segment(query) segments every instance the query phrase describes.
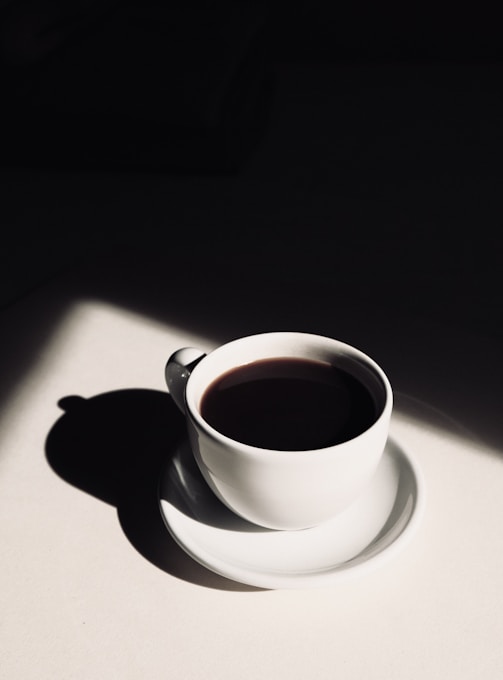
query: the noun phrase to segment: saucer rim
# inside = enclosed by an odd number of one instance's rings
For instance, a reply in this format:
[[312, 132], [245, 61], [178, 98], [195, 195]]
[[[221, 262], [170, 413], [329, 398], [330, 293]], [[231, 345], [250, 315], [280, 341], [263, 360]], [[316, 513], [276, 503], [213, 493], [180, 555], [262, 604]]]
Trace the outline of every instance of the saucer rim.
[[[408, 514], [406, 523], [396, 536], [375, 553], [360, 561], [356, 561], [359, 555], [355, 555], [345, 562], [336, 563], [328, 568], [313, 569], [288, 572], [271, 569], [260, 571], [226, 561], [198, 546], [190, 534], [182, 537], [170, 521], [170, 515], [165, 506], [173, 507], [168, 500], [158, 496], [160, 512], [169, 533], [179, 547], [196, 562], [216, 574], [241, 584], [266, 589], [309, 589], [329, 586], [341, 581], [376, 569], [390, 560], [408, 544], [419, 525], [423, 515], [426, 501], [426, 492], [423, 474], [415, 458], [404, 446], [397, 436], [390, 434], [386, 442], [385, 451], [389, 444], [394, 447], [395, 453], [400, 459], [400, 466], [407, 465], [409, 469], [408, 475], [413, 502]], [[164, 478], [169, 472], [172, 462], [170, 457], [160, 474], [159, 489], [161, 489]], [[302, 531], [319, 531], [322, 525]], [[330, 522], [326, 522], [327, 532], [330, 528]], [[360, 554], [370, 547], [370, 542]]]

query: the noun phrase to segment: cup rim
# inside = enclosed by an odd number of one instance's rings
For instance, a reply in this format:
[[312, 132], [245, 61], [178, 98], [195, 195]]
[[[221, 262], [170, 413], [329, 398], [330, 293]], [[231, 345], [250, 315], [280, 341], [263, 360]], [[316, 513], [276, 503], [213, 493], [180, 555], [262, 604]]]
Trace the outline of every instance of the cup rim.
[[[194, 368], [187, 381], [184, 398], [187, 413], [197, 427], [216, 442], [226, 444], [254, 456], [269, 455], [272, 451], [275, 455], [300, 456], [308, 454], [311, 458], [316, 453], [324, 454], [328, 451], [345, 451], [350, 443], [359, 441], [379, 426], [383, 419], [390, 417], [393, 404], [393, 393], [389, 379], [379, 364], [363, 351], [345, 342], [328, 336], [298, 331], [273, 331], [252, 334], [234, 339], [220, 345], [203, 357]], [[297, 449], [283, 450], [257, 447], [229, 437], [213, 427], [202, 415], [199, 407], [203, 394], [213, 381], [228, 370], [265, 358], [303, 357], [313, 358], [302, 354], [290, 354], [287, 349], [283, 353], [270, 351], [264, 358], [260, 355], [241, 362], [233, 362], [226, 368], [217, 372], [199, 388], [199, 395], [195, 394], [198, 378], [208, 364], [239, 345], [275, 339], [290, 342], [300, 341], [316, 343], [318, 348], [331, 346], [333, 354], [336, 349], [338, 357], [350, 357], [355, 363], [359, 360], [362, 366], [379, 381], [383, 390], [383, 403], [380, 411], [373, 424], [351, 439], [325, 447], [310, 449]]]

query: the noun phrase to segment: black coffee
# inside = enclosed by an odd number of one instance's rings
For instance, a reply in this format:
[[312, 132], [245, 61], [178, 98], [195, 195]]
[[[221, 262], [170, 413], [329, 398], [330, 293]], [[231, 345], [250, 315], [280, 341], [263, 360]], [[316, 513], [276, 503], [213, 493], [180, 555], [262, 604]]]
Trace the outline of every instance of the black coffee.
[[262, 360], [233, 369], [216, 379], [207, 389], [202, 398], [201, 415], [214, 428], [230, 438], [256, 447], [280, 450], [305, 450], [322, 448], [349, 440], [360, 434], [373, 424], [378, 416], [376, 404], [369, 390], [357, 379], [346, 371], [323, 362], [301, 359], [282, 358]]

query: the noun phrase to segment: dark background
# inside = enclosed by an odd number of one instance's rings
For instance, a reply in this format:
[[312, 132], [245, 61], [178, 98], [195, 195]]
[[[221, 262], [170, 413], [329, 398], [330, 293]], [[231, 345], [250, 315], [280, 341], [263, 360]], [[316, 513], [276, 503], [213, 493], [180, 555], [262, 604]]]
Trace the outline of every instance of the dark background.
[[[501, 366], [496, 350], [501, 340], [501, 160], [503, 156], [502, 38], [496, 12], [479, 4], [463, 9], [440, 4], [356, 3], [92, 2], [27, 2], [3, 0], [0, 4], [1, 29], [0, 268], [0, 303], [7, 308], [50, 282], [79, 296], [94, 295], [221, 341], [246, 332], [283, 328], [326, 333], [356, 344], [374, 355], [386, 367], [395, 386], [448, 412], [500, 442]], [[33, 320], [42, 330], [45, 315]]]

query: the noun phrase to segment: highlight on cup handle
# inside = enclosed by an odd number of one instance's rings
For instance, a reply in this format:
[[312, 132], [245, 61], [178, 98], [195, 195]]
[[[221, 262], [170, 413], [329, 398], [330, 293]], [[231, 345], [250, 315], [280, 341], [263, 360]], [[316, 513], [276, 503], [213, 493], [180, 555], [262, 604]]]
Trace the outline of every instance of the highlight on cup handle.
[[185, 414], [185, 402], [184, 398], [186, 383], [193, 369], [206, 355], [202, 350], [192, 347], [185, 347], [174, 352], [169, 358], [165, 367], [165, 378], [169, 393], [180, 410]]

